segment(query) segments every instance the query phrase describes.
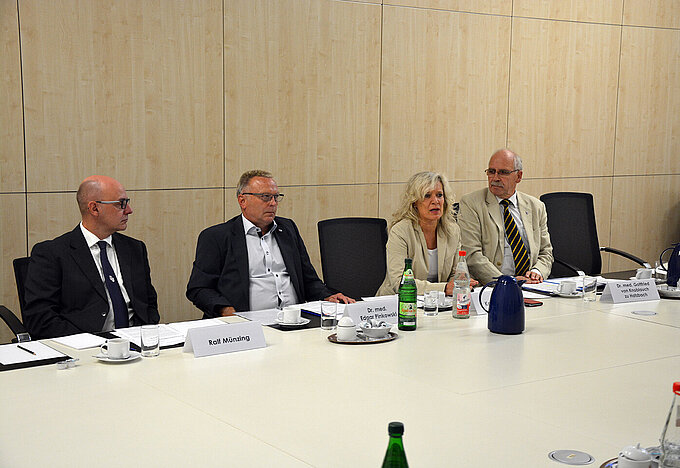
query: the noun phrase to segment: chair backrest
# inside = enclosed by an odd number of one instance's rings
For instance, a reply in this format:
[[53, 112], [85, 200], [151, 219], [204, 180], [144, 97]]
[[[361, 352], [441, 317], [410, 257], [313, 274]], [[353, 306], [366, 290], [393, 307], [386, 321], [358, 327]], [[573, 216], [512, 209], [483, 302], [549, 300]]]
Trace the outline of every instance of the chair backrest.
[[324, 281], [329, 287], [358, 300], [363, 296], [374, 296], [384, 279], [386, 271], [386, 262], [387, 222], [381, 218], [337, 218], [318, 221], [319, 240], [322, 268]]
[[[563, 192], [543, 194], [540, 198], [546, 205], [549, 232], [555, 258], [566, 262], [579, 268], [589, 275], [598, 275], [601, 271], [602, 263], [596, 226], [593, 198], [591, 193]], [[574, 272], [554, 262], [550, 277], [574, 276]]]
[[20, 307], [21, 312], [22, 316], [25, 309], [25, 282], [27, 274], [30, 257], [21, 257], [13, 260], [13, 265]]

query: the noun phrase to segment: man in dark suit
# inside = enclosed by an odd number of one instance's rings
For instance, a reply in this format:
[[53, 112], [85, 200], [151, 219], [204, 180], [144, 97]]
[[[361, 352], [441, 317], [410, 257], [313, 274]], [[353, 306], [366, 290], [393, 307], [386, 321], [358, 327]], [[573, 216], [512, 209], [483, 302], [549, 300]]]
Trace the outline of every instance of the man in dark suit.
[[25, 325], [34, 339], [49, 338], [84, 332], [100, 332], [125, 327], [159, 322], [156, 291], [152, 285], [146, 247], [143, 242], [118, 233], [126, 229], [128, 218], [132, 211], [125, 189], [117, 180], [105, 176], [90, 176], [82, 182], [76, 195], [82, 221], [75, 229], [52, 240], [39, 243], [32, 249], [25, 286], [26, 307], [23, 316]]
[[323, 299], [336, 302], [355, 302], [342, 294], [333, 292], [320, 280], [311, 263], [303, 241], [293, 220], [276, 216], [279, 201], [283, 196], [271, 174], [264, 171], [255, 170], [244, 173], [240, 178], [237, 189], [237, 199], [242, 213], [227, 222], [207, 228], [199, 235], [195, 259], [186, 294], [190, 301], [204, 313], [204, 318], [226, 316], [238, 311], [259, 310]]

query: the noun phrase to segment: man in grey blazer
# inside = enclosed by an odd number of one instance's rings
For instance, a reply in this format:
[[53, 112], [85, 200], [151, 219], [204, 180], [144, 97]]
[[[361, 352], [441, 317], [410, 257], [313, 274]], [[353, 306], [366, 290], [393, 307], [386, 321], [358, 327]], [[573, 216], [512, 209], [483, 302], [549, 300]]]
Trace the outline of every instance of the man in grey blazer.
[[[485, 171], [488, 178], [488, 187], [465, 195], [461, 198], [458, 218], [463, 249], [467, 251], [467, 261], [471, 275], [482, 283], [487, 283], [502, 274], [515, 276], [530, 283], [539, 283], [549, 275], [553, 261], [552, 248], [547, 226], [547, 216], [544, 204], [535, 197], [516, 191], [516, 186], [522, 179], [522, 161], [518, 155], [507, 149], [500, 149], [493, 154]], [[506, 230], [511, 233], [510, 237], [506, 234]]]

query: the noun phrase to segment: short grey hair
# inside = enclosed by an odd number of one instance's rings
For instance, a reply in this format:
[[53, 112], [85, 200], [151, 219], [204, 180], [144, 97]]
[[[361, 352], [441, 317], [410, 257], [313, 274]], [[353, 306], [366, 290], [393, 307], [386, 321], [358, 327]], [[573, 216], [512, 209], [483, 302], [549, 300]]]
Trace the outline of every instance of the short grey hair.
[[520, 171], [524, 170], [523, 169], [523, 166], [521, 157], [517, 154], [511, 151], [512, 155], [513, 153], [514, 163], [514, 169]]
[[241, 175], [238, 182], [236, 194], [239, 196], [248, 185], [251, 179], [258, 177], [273, 179], [272, 174], [266, 171], [257, 169], [248, 171], [247, 171]]

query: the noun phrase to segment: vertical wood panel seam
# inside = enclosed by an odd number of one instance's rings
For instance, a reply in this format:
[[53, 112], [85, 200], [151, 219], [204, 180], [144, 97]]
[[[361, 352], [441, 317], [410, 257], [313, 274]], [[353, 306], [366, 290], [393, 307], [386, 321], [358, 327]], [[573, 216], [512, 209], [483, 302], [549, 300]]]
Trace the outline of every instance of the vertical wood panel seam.
[[222, 82], [223, 86], [222, 91], [223, 113], [223, 118], [222, 127], [223, 135], [222, 139], [223, 147], [222, 161], [223, 165], [223, 175], [221, 191], [222, 209], [223, 213], [222, 220], [226, 221], [226, 159], [226, 138], [227, 134], [226, 129], [226, 96], [225, 92], [226, 88], [225, 55], [225, 5], [226, 0], [221, 1], [222, 6], [221, 13], [222, 33], [221, 37], [222, 41], [221, 45], [222, 67]]
[[24, 191], [23, 189], [25, 211], [24, 215], [25, 229], [25, 252], [28, 256], [29, 237], [28, 214], [28, 198], [27, 175], [27, 162], [26, 139], [25, 97], [23, 63], [20, 11], [19, 0], [16, 1], [17, 19], [18, 47], [19, 47], [19, 64], [21, 96], [22, 131], [23, 143], [24, 182]]
[[511, 97], [510, 96], [511, 90], [512, 50], [513, 37], [514, 19], [514, 0], [512, 0], [511, 6], [510, 29], [509, 51], [508, 78], [507, 108], [506, 111], [506, 130], [505, 147], [508, 148], [509, 138], [509, 117], [511, 101]]
[[[609, 220], [610, 222], [609, 237], [606, 244], [611, 245], [612, 241], [614, 198], [614, 176], [616, 175], [617, 143], [618, 117], [620, 90], [621, 62], [622, 50], [623, 22], [625, 7], [625, 0], [622, 0], [621, 20], [620, 31], [619, 55], [618, 60], [617, 86], [616, 91], [615, 116], [614, 124], [615, 122], [613, 146], [612, 171], [610, 198], [610, 213]], [[607, 260], [608, 269], [611, 268], [610, 263], [611, 255]]]
[[378, 147], [378, 165], [377, 182], [376, 186], [377, 190], [377, 202], [375, 206], [375, 216], [378, 217], [380, 210], [380, 195], [382, 155], [382, 83], [384, 56], [383, 46], [384, 44], [384, 10], [385, 6], [383, 1], [379, 7], [381, 8], [380, 29], [380, 56], [379, 79], [379, 97], [378, 128], [378, 138], [379, 142]]

